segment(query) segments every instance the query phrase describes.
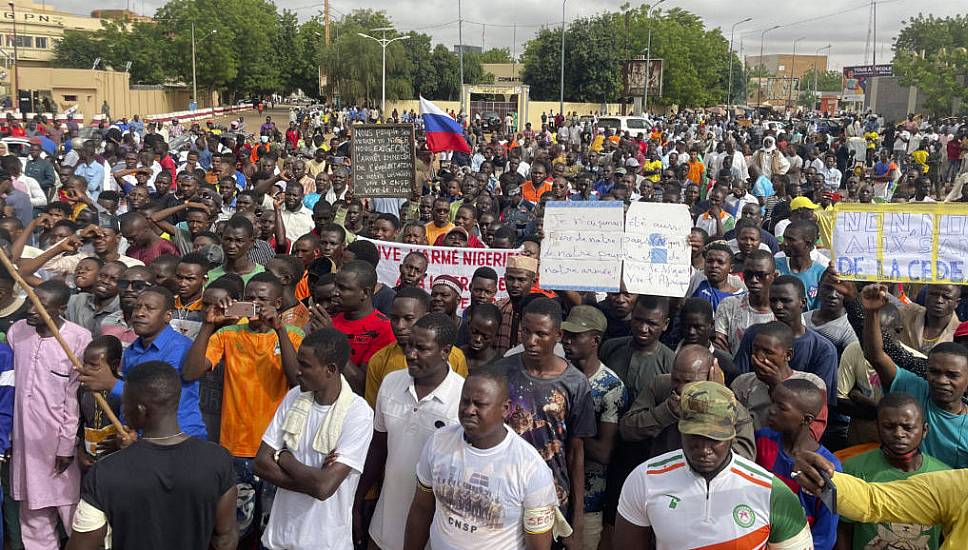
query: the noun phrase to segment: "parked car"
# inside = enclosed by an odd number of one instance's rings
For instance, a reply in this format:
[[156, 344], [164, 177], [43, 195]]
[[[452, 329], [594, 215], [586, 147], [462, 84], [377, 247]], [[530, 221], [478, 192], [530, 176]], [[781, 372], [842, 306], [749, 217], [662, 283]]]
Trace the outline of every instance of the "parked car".
[[607, 116], [598, 118], [597, 127], [602, 128], [612, 129], [621, 134], [627, 132], [633, 137], [640, 133], [644, 134], [649, 132], [652, 129], [653, 125], [649, 120], [644, 117], [628, 116]]
[[501, 116], [495, 111], [486, 111], [481, 114], [482, 126], [485, 131], [490, 131], [499, 130], [503, 124]]

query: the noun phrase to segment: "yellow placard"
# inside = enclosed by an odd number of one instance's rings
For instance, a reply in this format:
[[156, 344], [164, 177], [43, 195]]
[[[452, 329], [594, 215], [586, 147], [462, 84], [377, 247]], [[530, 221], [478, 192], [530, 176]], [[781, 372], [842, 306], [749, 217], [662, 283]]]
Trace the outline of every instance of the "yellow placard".
[[832, 219], [832, 262], [844, 279], [862, 281], [909, 282], [949, 284], [968, 284], [968, 203], [917, 203], [873, 204], [841, 203], [825, 215]]

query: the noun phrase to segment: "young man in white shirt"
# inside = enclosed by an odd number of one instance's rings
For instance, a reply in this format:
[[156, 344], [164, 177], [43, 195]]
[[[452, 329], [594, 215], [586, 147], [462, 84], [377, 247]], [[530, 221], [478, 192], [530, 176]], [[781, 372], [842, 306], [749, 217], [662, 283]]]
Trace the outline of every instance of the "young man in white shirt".
[[350, 347], [345, 334], [332, 327], [313, 332], [303, 340], [297, 353], [299, 386], [292, 388], [282, 401], [264, 435], [255, 460], [254, 473], [278, 487], [267, 526], [261, 540], [267, 549], [353, 550], [352, 505], [372, 434], [374, 414], [364, 399], [353, 393], [342, 372], [350, 357]]
[[423, 550], [428, 542], [433, 549], [456, 549], [473, 548], [511, 550], [546, 550], [550, 548], [558, 503], [552, 472], [535, 448], [505, 425], [504, 420], [510, 408], [508, 382], [502, 374], [485, 368], [470, 374], [463, 385], [458, 413], [460, 425], [441, 428], [430, 437], [417, 464], [417, 487], [407, 521], [404, 550]]
[[[361, 513], [365, 496], [382, 476], [383, 482], [369, 531], [372, 540], [381, 550], [402, 550], [404, 541], [400, 535], [405, 529], [408, 512], [414, 496], [417, 463], [426, 442], [438, 429], [458, 424], [458, 408], [464, 379], [450, 368], [448, 358], [457, 336], [457, 329], [449, 315], [442, 313], [432, 313], [419, 318], [406, 341], [399, 341], [407, 361], [407, 369], [392, 372], [384, 378], [378, 393], [375, 412], [373, 437], [356, 498], [355, 512]], [[359, 533], [360, 540], [355, 541], [359, 547], [365, 542]]]

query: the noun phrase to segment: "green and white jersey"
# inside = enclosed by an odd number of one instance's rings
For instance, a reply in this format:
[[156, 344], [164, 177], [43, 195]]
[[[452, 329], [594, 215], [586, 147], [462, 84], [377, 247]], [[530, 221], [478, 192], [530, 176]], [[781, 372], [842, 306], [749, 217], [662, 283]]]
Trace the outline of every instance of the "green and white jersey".
[[797, 497], [783, 482], [754, 462], [733, 454], [727, 466], [709, 482], [690, 468], [681, 449], [657, 457], [638, 466], [627, 479], [622, 489], [618, 510], [623, 518], [634, 525], [653, 528], [657, 542], [657, 550], [690, 549], [716, 550], [737, 549], [808, 550], [814, 548], [805, 515]]

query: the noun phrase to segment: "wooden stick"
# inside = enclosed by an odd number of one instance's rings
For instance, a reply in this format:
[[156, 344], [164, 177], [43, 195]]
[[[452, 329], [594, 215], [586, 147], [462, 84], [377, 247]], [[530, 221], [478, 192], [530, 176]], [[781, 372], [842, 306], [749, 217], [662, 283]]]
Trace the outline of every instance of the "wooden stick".
[[[18, 284], [25, 292], [52, 334], [64, 351], [76, 370], [80, 370], [82, 365], [60, 333], [58, 328], [30, 285], [29, 286], [4, 251], [0, 248], [0, 261]], [[99, 392], [91, 392], [97, 404], [101, 409], [118, 432], [119, 437], [126, 433], [122, 424], [115, 414], [106, 400]]]

